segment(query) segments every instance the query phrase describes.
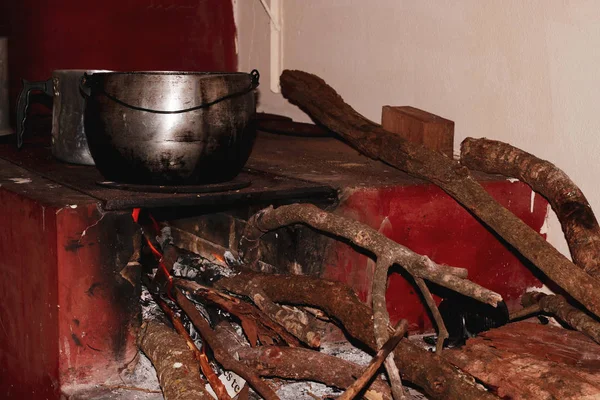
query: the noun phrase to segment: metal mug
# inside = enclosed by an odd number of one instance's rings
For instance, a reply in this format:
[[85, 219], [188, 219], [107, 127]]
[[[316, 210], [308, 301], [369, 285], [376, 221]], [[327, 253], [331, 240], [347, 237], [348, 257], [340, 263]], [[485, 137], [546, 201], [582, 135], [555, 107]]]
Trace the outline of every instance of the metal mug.
[[22, 148], [24, 130], [31, 91], [41, 91], [47, 95], [53, 97], [52, 126], [52, 141], [51, 150], [53, 155], [58, 159], [69, 163], [87, 165], [95, 165], [89, 150], [84, 128], [84, 119], [85, 99], [80, 91], [80, 82], [84, 73], [111, 72], [106, 70], [55, 70], [47, 81], [33, 82], [23, 80], [23, 87], [18, 99], [17, 106], [17, 147]]

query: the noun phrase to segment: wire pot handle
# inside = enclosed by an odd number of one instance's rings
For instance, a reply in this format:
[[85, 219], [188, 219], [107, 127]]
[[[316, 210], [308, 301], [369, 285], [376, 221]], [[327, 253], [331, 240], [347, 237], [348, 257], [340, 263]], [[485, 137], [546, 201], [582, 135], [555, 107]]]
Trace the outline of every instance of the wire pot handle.
[[260, 73], [255, 69], [250, 72], [251, 80], [249, 87], [238, 92], [231, 93], [218, 98], [210, 102], [205, 103], [189, 108], [171, 111], [149, 109], [137, 106], [127, 103], [104, 91], [104, 88], [99, 85], [92, 79], [89, 78], [92, 77], [85, 72], [80, 82], [80, 88], [83, 94], [88, 98], [91, 94], [91, 88], [94, 87], [97, 91], [118, 104], [134, 110], [148, 112], [158, 114], [179, 114], [206, 108], [221, 102], [225, 100], [243, 95], [255, 89], [259, 86]]

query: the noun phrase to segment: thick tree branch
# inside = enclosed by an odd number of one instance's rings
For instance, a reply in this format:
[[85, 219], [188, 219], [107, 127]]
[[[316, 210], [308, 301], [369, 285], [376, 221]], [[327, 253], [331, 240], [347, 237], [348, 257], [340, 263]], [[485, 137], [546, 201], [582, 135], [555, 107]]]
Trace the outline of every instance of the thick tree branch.
[[226, 369], [230, 370], [236, 373], [246, 380], [265, 400], [279, 400], [279, 398], [271, 387], [257, 376], [254, 372], [234, 358], [222, 345], [217, 336], [209, 324], [199, 312], [191, 301], [178, 289], [173, 289], [175, 299], [181, 308], [187, 315], [197, 329], [203, 340], [212, 350], [216, 360]]
[[280, 79], [282, 93], [289, 101], [297, 105], [324, 126], [337, 133], [367, 156], [377, 159], [417, 177], [425, 179], [437, 185], [471, 212], [541, 270], [552, 280], [595, 315], [600, 316], [600, 281], [593, 278], [572, 263], [534, 231], [492, 197], [471, 177], [467, 168], [441, 154], [405, 140], [363, 117], [348, 105], [333, 89], [317, 76], [300, 71], [285, 70]]
[[[262, 346], [251, 348], [240, 344], [236, 347], [230, 347], [230, 351], [234, 352], [239, 358], [241, 362], [254, 369], [259, 376], [272, 377], [287, 379], [316, 381], [334, 387], [344, 389], [352, 385], [356, 377], [362, 373], [364, 368], [352, 362], [320, 352], [304, 348], [295, 348], [276, 346]], [[369, 386], [364, 395], [368, 400], [392, 400], [390, 389], [382, 379], [376, 378]], [[222, 342], [230, 343], [239, 343], [239, 337], [227, 323], [221, 323], [214, 328]]]
[[168, 304], [159, 297], [155, 295], [154, 299], [161, 309], [168, 317], [176, 331], [185, 341], [188, 347], [193, 354], [198, 364], [198, 367], [207, 379], [214, 392], [219, 400], [232, 400], [223, 384], [212, 369], [209, 363], [204, 351], [201, 352], [196, 346], [193, 340], [184, 326], [181, 320], [174, 311], [170, 308]]
[[461, 163], [471, 169], [517, 178], [532, 187], [534, 191], [539, 193], [547, 199], [555, 212], [560, 222], [574, 262], [595, 278], [600, 277], [600, 227], [590, 205], [582, 192], [564, 172], [551, 163], [510, 145], [502, 142], [492, 140], [467, 138], [461, 143]]
[[[377, 349], [374, 333], [371, 309], [359, 300], [355, 293], [348, 287], [340, 283], [305, 276], [273, 275], [243, 273], [236, 276], [222, 279], [216, 283], [217, 287], [234, 293], [243, 294], [248, 292], [247, 285], [257, 285], [276, 303], [288, 303], [305, 305], [318, 308], [340, 323], [349, 335], [368, 346], [374, 353]], [[429, 352], [405, 340], [401, 340], [394, 353], [396, 362], [402, 374], [402, 378], [423, 388], [431, 398], [449, 400], [492, 400], [498, 397], [478, 387], [473, 380], [461, 373], [439, 356]], [[393, 328], [389, 327], [391, 333]]]
[[205, 390], [205, 381], [201, 378], [196, 360], [192, 352], [188, 347], [184, 339], [163, 323], [155, 320], [144, 321], [138, 340], [139, 346], [152, 362], [156, 370], [165, 399], [172, 400], [213, 400], [213, 397]]
[[406, 269], [412, 276], [423, 278], [464, 295], [494, 306], [503, 299], [500, 295], [461, 277], [462, 273], [448, 273], [451, 267], [439, 265], [435, 263], [427, 257], [415, 253], [373, 229], [359, 222], [329, 213], [309, 204], [292, 204], [274, 209], [270, 207], [262, 210], [256, 214], [248, 221], [240, 245], [244, 263], [253, 266], [258, 261], [259, 253], [252, 247], [248, 248], [248, 243], [256, 243], [264, 233], [284, 226], [295, 224], [305, 224], [320, 231], [329, 233], [341, 238], [347, 239], [356, 245], [374, 254], [378, 259], [384, 257]]

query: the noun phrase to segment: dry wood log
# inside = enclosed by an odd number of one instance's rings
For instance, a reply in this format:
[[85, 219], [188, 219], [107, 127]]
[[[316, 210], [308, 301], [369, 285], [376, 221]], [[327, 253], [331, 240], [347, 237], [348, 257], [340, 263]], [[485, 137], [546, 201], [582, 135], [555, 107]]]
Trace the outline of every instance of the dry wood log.
[[548, 295], [538, 292], [528, 292], [523, 295], [521, 301], [524, 307], [534, 306], [537, 305], [541, 311], [554, 315], [576, 330], [581, 332], [596, 342], [600, 344], [600, 323], [596, 320], [584, 312], [569, 304], [563, 296], [557, 295]]
[[210, 385], [217, 396], [218, 400], [232, 400], [225, 387], [214, 372], [211, 367], [204, 351], [201, 352], [196, 346], [182, 322], [175, 312], [171, 309], [167, 303], [157, 296], [153, 297], [159, 306], [168, 317], [176, 331], [185, 341], [188, 347], [193, 354], [198, 364], [198, 367], [207, 379]]
[[[236, 373], [246, 380], [250, 386], [266, 400], [280, 400], [275, 392], [268, 384], [264, 382], [252, 371], [231, 356], [227, 350], [221, 346], [220, 342], [209, 324], [200, 313], [192, 302], [183, 294], [179, 288], [173, 286], [174, 280], [170, 274], [178, 257], [178, 249], [169, 243], [164, 246], [164, 253], [159, 261], [160, 267], [150, 286], [157, 287], [165, 291], [168, 296], [175, 301], [178, 305], [186, 314], [198, 331], [203, 340], [204, 344], [211, 348], [217, 362], [224, 368], [232, 371]], [[163, 278], [166, 284], [161, 286]], [[151, 241], [147, 242], [151, 245]]]
[[311, 204], [292, 204], [275, 209], [271, 207], [261, 210], [249, 220], [240, 243], [240, 247], [243, 251], [243, 259], [244, 263], [251, 266], [255, 265], [259, 256], [256, 244], [261, 236], [268, 231], [292, 224], [305, 224], [320, 231], [329, 233], [348, 240], [360, 247], [367, 250], [379, 258], [386, 258], [406, 269], [412, 276], [426, 279], [437, 284], [495, 307], [503, 299], [500, 295], [463, 278], [465, 269], [440, 265], [435, 263], [427, 257], [415, 253], [362, 223], [326, 212]]
[[256, 289], [253, 293], [250, 294], [250, 297], [257, 307], [273, 320], [274, 322], [278, 323], [297, 338], [311, 347], [316, 348], [320, 347], [320, 334], [310, 326], [297, 318], [299, 317], [293, 311], [287, 310], [271, 301], [261, 290]]
[[[305, 276], [271, 275], [243, 273], [236, 276], [222, 279], [216, 283], [216, 287], [243, 295], [249, 291], [248, 285], [260, 287], [274, 302], [300, 304], [318, 308], [322, 310], [335, 320], [337, 320], [350, 336], [363, 343], [373, 351], [377, 350], [374, 333], [371, 309], [359, 300], [355, 293], [348, 287], [340, 283]], [[457, 400], [486, 400], [497, 399], [497, 397], [481, 388], [473, 381], [450, 365], [438, 355], [427, 351], [405, 340], [401, 340], [394, 353], [396, 362], [402, 373], [402, 378], [422, 388], [432, 399]]]
[[456, 350], [446, 350], [443, 357], [487, 384], [502, 398], [518, 400], [559, 399], [600, 399], [600, 347], [581, 333], [549, 325], [544, 325], [522, 321], [513, 323], [482, 333], [478, 336], [467, 341], [466, 345]]
[[[269, 346], [262, 346], [254, 348], [243, 348], [237, 351], [241, 361], [255, 370], [260, 376], [269, 377], [276, 377], [286, 379], [314, 381], [342, 389], [349, 387], [357, 376], [363, 371], [363, 367], [345, 360], [309, 349]], [[364, 395], [368, 399], [382, 399], [391, 400], [392, 396], [389, 388], [382, 380], [376, 379]]]
[[[216, 305], [228, 312], [237, 317], [242, 321], [254, 321], [257, 325], [256, 330], [260, 332], [262, 324], [267, 329], [272, 331], [286, 343], [293, 347], [297, 347], [301, 346], [300, 342], [294, 336], [290, 334], [277, 323], [275, 323], [266, 315], [261, 311], [250, 304], [231, 297], [217, 290], [199, 284], [195, 282], [182, 279], [174, 279], [175, 285], [186, 290], [193, 296]], [[267, 335], [272, 333], [265, 332]]]
[[[503, 299], [500, 295], [461, 277], [463, 270], [436, 264], [426, 256], [422, 256], [399, 244], [373, 229], [356, 221], [326, 212], [310, 204], [293, 204], [275, 209], [271, 207], [261, 210], [248, 221], [241, 240], [240, 246], [244, 263], [254, 267], [259, 260], [258, 243], [260, 238], [265, 232], [296, 223], [302, 223], [316, 229], [348, 240], [375, 255], [377, 261], [373, 279], [372, 299], [376, 342], [379, 349], [388, 339], [389, 315], [387, 311], [385, 296], [388, 271], [391, 265], [395, 263], [406, 269], [416, 280], [424, 278], [460, 293], [493, 306]], [[418, 286], [432, 311], [442, 344], [447, 332], [436, 305], [430, 298], [431, 296], [426, 286], [417, 281]], [[400, 400], [404, 397], [398, 369], [391, 358], [384, 361], [395, 398]], [[261, 290], [258, 286], [252, 290]]]
[[406, 141], [394, 134], [386, 131], [379, 125], [365, 118], [349, 106], [333, 89], [317, 76], [300, 71], [284, 70], [280, 80], [282, 94], [291, 102], [297, 105], [325, 127], [337, 133], [361, 152], [373, 159], [377, 159], [417, 177], [425, 179], [437, 185], [476, 216], [543, 272], [552, 280], [596, 316], [600, 316], [600, 282], [577, 267], [528, 226], [489, 195], [478, 182], [471, 177], [467, 168], [439, 153]]
[[[354, 381], [355, 377], [360, 376], [364, 368], [352, 362], [330, 355], [304, 348], [295, 348], [276, 346], [263, 346], [252, 348], [239, 344], [237, 348], [229, 348], [238, 356], [240, 360], [253, 369], [261, 376], [296, 380], [300, 381], [305, 380], [318, 382], [341, 389], [349, 387]], [[379, 377], [373, 381], [364, 395], [367, 399], [378, 400], [392, 400], [390, 389]], [[222, 341], [229, 343], [239, 343], [239, 336], [226, 324], [219, 324], [215, 329]]]
[[539, 193], [547, 199], [555, 212], [560, 222], [574, 262], [595, 278], [600, 277], [600, 227], [589, 203], [582, 192], [564, 172], [551, 163], [503, 142], [485, 139], [466, 138], [461, 145], [461, 163], [471, 169], [517, 178], [531, 186], [534, 191]]
[[251, 387], [266, 400], [279, 400], [279, 398], [271, 387], [263, 381], [250, 369], [235, 359], [226, 348], [222, 346], [218, 337], [210, 325], [199, 312], [194, 305], [177, 287], [173, 289], [175, 299], [180, 308], [184, 311], [197, 329], [204, 342], [210, 347], [218, 363], [225, 369], [233, 371], [246, 380]]
[[372, 379], [374, 375], [381, 366], [390, 353], [394, 350], [399, 342], [407, 331], [408, 327], [408, 324], [406, 320], [401, 320], [397, 326], [393, 335], [389, 339], [377, 352], [370, 363], [359, 378], [337, 399], [340, 400], [350, 400], [354, 398], [362, 391], [368, 382]]
[[204, 381], [200, 375], [197, 362], [183, 338], [163, 323], [155, 320], [144, 321], [139, 337], [138, 343], [140, 348], [148, 357], [156, 369], [162, 391], [166, 400], [195, 400], [200, 399], [213, 400], [212, 396], [206, 391]]

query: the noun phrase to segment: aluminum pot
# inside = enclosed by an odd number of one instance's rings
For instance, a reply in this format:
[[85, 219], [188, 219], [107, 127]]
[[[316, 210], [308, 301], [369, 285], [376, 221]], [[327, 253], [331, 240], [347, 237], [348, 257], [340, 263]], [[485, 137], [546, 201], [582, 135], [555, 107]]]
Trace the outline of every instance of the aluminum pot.
[[240, 171], [248, 158], [254, 135], [253, 119], [255, 112], [255, 89], [258, 85], [258, 71], [250, 73], [158, 72], [130, 72], [96, 73], [86, 76], [82, 82], [82, 90], [88, 95], [85, 110], [85, 130], [92, 156], [98, 169], [107, 180], [125, 183], [165, 185], [189, 185], [220, 182], [234, 178]]
[[85, 73], [110, 72], [105, 70], [55, 70], [47, 81], [33, 82], [23, 80], [23, 87], [18, 99], [17, 108], [17, 147], [22, 148], [24, 130], [29, 104], [29, 99], [31, 91], [41, 91], [47, 95], [53, 97], [52, 126], [52, 141], [51, 150], [53, 155], [60, 160], [74, 164], [95, 165], [88, 147], [84, 129], [83, 116], [85, 100], [80, 90], [80, 81]]

